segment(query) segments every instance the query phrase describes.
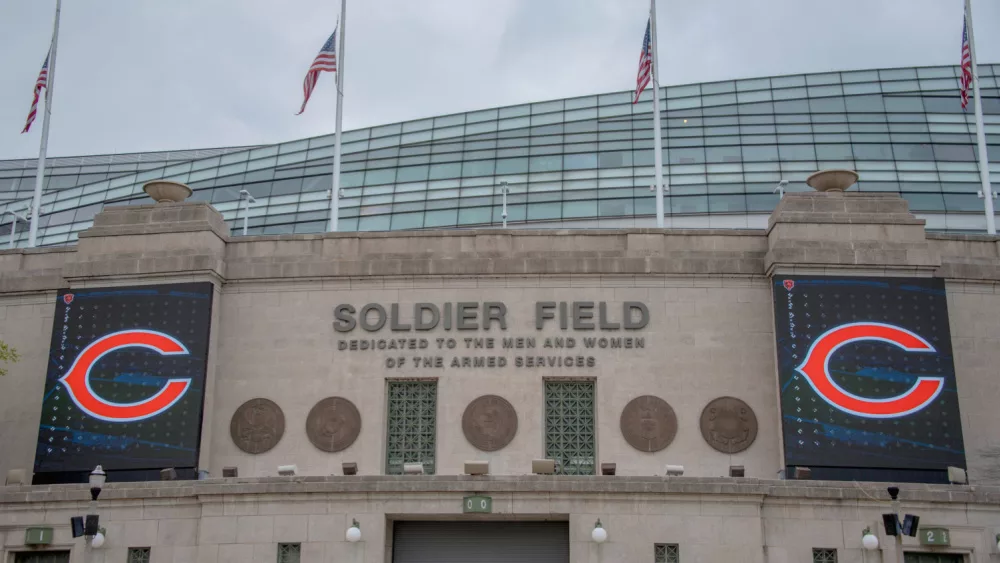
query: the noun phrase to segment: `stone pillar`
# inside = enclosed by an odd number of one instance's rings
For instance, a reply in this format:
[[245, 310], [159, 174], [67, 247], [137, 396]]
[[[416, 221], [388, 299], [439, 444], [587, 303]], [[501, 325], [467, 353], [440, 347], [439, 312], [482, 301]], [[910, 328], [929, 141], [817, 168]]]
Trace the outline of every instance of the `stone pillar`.
[[109, 207], [95, 217], [93, 227], [80, 233], [76, 259], [64, 268], [64, 278], [73, 285], [101, 283], [111, 277], [118, 283], [130, 283], [132, 278], [168, 278], [172, 275], [182, 275], [190, 282], [192, 273], [217, 280], [225, 276], [225, 245], [229, 235], [229, 229], [221, 215], [207, 202], [185, 203], [160, 203], [152, 205]]
[[765, 256], [765, 269], [768, 276], [787, 274], [860, 275], [883, 276], [931, 276], [941, 265], [940, 256], [928, 245], [923, 220], [915, 218], [909, 211], [907, 201], [897, 195], [889, 194], [845, 192], [787, 193], [770, 217], [767, 233], [768, 250]]

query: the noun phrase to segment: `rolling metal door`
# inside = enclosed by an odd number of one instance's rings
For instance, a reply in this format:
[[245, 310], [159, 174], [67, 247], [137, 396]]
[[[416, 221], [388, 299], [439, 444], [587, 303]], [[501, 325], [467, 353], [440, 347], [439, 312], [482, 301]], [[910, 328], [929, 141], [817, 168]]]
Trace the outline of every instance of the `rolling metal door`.
[[567, 522], [432, 522], [398, 521], [394, 523], [393, 550], [393, 563], [569, 563], [569, 531]]

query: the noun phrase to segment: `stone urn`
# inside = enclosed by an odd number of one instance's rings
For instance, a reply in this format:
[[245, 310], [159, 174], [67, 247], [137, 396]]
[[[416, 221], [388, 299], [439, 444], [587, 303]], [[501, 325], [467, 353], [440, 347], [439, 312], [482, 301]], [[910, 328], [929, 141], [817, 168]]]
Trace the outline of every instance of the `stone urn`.
[[858, 173], [852, 170], [838, 169], [830, 169], [816, 172], [807, 177], [806, 184], [820, 192], [843, 192], [858, 181], [859, 177]]
[[158, 203], [175, 203], [182, 202], [193, 194], [192, 190], [186, 185], [181, 183], [165, 180], [156, 180], [144, 184], [143, 189], [146, 193]]

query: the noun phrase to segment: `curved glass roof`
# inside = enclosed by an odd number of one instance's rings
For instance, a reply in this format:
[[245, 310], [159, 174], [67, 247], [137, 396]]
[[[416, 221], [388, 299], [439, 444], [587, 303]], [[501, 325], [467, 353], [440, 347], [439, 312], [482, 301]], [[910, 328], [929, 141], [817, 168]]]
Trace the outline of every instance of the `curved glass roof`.
[[[819, 168], [850, 168], [860, 172], [859, 191], [900, 193], [932, 229], [981, 230], [983, 224], [973, 112], [960, 109], [957, 66], [851, 71], [661, 87], [665, 176], [670, 188], [665, 202], [670, 227], [762, 227], [778, 200], [776, 183], [788, 179], [790, 191], [805, 190], [804, 179]], [[508, 224], [512, 227], [609, 227], [654, 226], [652, 89], [634, 105], [630, 91], [549, 101], [428, 118], [345, 132], [338, 230], [349, 231], [498, 227], [502, 223], [500, 182], [508, 182]], [[325, 231], [330, 205], [333, 135], [258, 147], [53, 159], [43, 200], [40, 245], [57, 245], [74, 241], [104, 206], [148, 203], [141, 184], [161, 177], [189, 184], [195, 190], [192, 199], [212, 202], [240, 235], [242, 220], [239, 192], [247, 189], [257, 200], [250, 210], [248, 234], [312, 233]], [[994, 189], [1000, 192], [1000, 65], [980, 65], [980, 80]], [[22, 212], [28, 206], [34, 184], [34, 160], [0, 161], [0, 209]], [[17, 245], [26, 243], [26, 225], [18, 225]]]

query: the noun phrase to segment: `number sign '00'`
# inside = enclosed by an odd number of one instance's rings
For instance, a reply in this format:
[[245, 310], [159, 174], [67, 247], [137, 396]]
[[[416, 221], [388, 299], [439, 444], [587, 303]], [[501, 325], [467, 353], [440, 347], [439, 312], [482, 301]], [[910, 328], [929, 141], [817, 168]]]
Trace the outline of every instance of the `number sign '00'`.
[[929, 545], [946, 546], [950, 545], [950, 533], [948, 529], [944, 528], [921, 528], [918, 535], [922, 545]]
[[463, 513], [492, 513], [492, 498], [487, 496], [468, 496], [463, 498]]

